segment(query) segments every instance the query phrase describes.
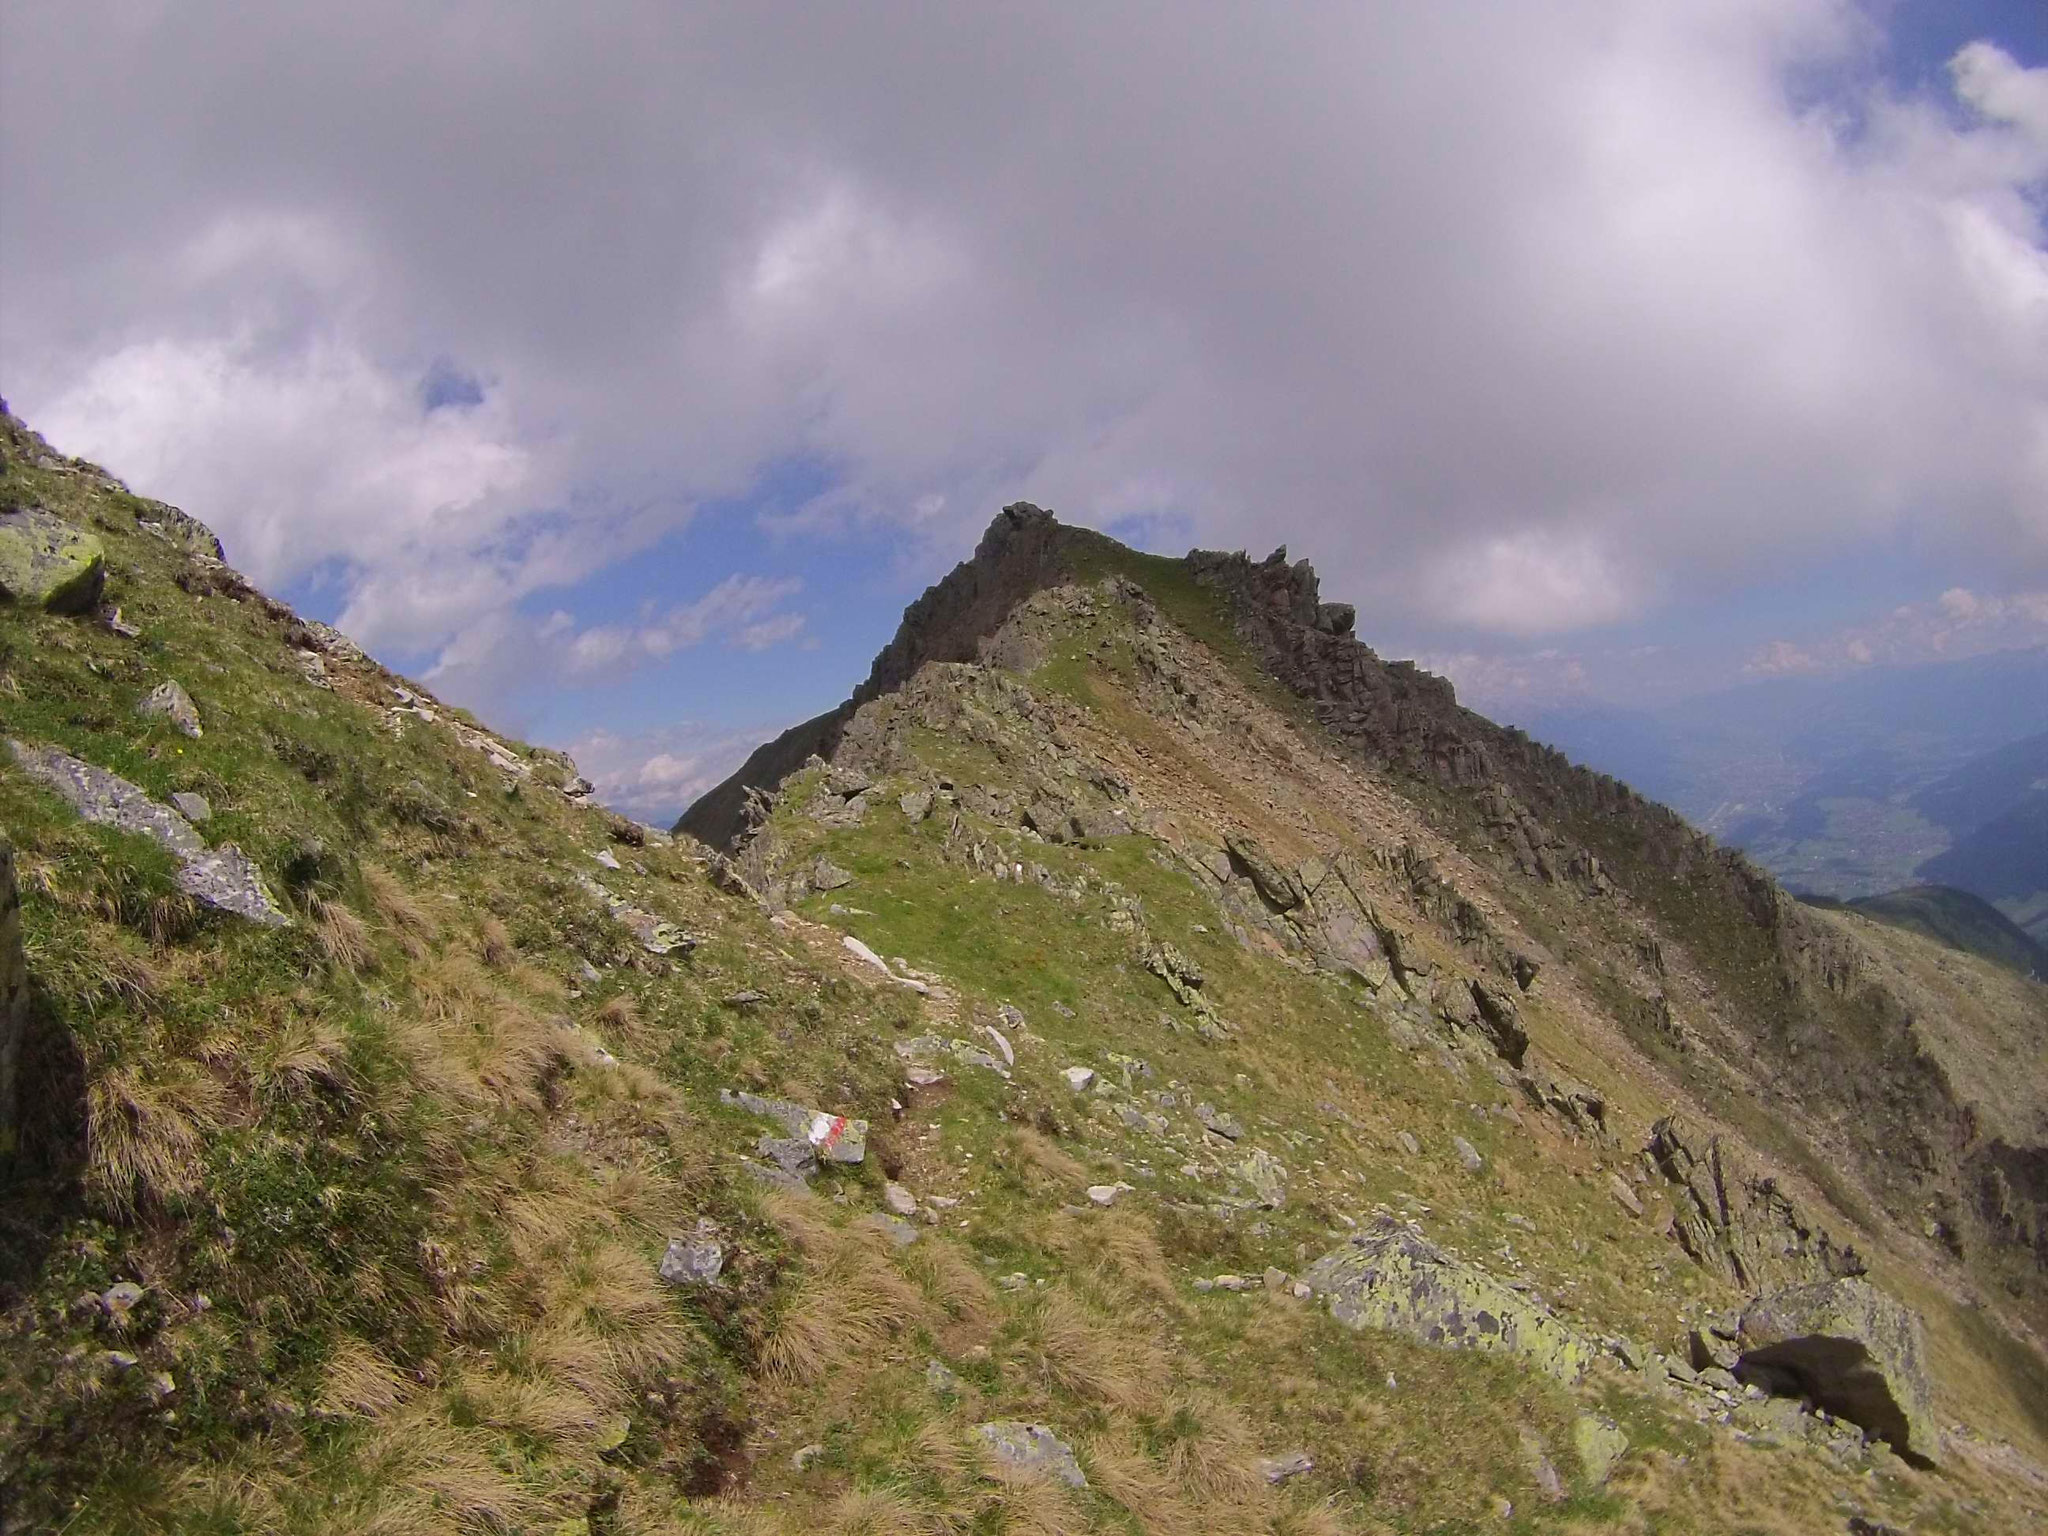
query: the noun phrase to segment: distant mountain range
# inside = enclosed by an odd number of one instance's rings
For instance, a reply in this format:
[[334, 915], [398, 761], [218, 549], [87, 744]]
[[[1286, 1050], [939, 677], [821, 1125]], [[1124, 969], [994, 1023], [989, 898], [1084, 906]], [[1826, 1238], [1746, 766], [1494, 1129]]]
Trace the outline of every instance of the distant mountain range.
[[1988, 901], [2037, 941], [2048, 938], [2048, 647], [1926, 666], [1876, 669], [1834, 678], [1772, 679], [1650, 711], [1611, 709], [1549, 712], [1521, 721], [1532, 734], [1678, 808], [1716, 836], [1748, 851], [1795, 891], [1852, 900], [1929, 882], [1954, 887]]

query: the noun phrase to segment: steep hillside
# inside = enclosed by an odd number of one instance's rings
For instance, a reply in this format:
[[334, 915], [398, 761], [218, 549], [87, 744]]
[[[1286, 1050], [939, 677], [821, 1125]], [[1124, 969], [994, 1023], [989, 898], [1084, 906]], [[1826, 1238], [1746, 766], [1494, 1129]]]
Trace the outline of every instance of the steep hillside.
[[2048, 979], [2048, 951], [1989, 902], [1954, 887], [1933, 885], [1911, 887], [1845, 903], [1817, 897], [1802, 898], [1811, 906], [1851, 910], [1925, 935], [1947, 946], [1984, 957], [2037, 980]]
[[643, 1533], [781, 1531], [2015, 1531], [2048, 1501], [2048, 1374], [2039, 1347], [2042, 993], [2012, 974], [1851, 915], [1810, 913], [1661, 810], [1458, 708], [1444, 684], [1358, 646], [1305, 567], [1219, 556], [1157, 561], [1017, 507], [962, 570], [920, 601], [854, 701], [784, 739], [692, 816], [730, 855], [608, 816], [564, 759], [497, 736], [242, 581], [204, 527], [49, 449], [6, 420], [0, 576], [0, 818], [14, 847], [0, 907], [0, 1063], [17, 1062], [0, 1245], [0, 1530]]

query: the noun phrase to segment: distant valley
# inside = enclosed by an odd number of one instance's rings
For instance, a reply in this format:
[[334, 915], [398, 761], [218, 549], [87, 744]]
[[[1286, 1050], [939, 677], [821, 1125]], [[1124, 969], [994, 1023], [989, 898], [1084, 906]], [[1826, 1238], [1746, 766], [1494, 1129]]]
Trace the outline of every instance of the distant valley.
[[1926, 666], [1877, 669], [1838, 678], [1769, 679], [1656, 710], [1606, 709], [1546, 712], [1521, 721], [1533, 735], [1673, 806], [1720, 839], [1745, 849], [1794, 891], [1847, 900], [1933, 883], [1987, 900], [2038, 942], [2048, 938], [2048, 647]]

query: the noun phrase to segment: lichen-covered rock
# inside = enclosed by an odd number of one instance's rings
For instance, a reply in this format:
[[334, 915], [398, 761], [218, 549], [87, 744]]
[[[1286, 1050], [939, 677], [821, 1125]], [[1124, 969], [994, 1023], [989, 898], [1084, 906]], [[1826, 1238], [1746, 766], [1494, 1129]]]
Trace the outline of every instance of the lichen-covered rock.
[[53, 613], [72, 614], [85, 612], [97, 605], [105, 585], [105, 551], [98, 537], [41, 508], [23, 508], [0, 512], [0, 599], [39, 606]]
[[0, 1158], [13, 1155], [18, 1138], [17, 1079], [21, 1046], [27, 1018], [27, 974], [12, 845], [0, 839]]
[[1325, 1298], [1331, 1315], [1348, 1326], [1383, 1328], [1430, 1344], [1514, 1353], [1562, 1380], [1576, 1382], [1599, 1352], [1596, 1342], [1580, 1336], [1536, 1300], [1468, 1264], [1453, 1259], [1405, 1224], [1383, 1217], [1311, 1266], [1302, 1277], [1315, 1295]]
[[53, 748], [36, 748], [10, 740], [12, 755], [28, 775], [63, 797], [85, 820], [153, 838], [180, 860], [179, 887], [203, 903], [265, 925], [284, 925], [290, 920], [272, 898], [255, 863], [230, 843], [211, 850], [185, 817], [148, 797], [140, 788], [114, 774]]
[[1602, 1415], [1580, 1414], [1574, 1422], [1573, 1439], [1583, 1478], [1587, 1483], [1597, 1486], [1606, 1483], [1614, 1465], [1627, 1450], [1629, 1442], [1626, 1434], [1610, 1419]]
[[672, 1239], [660, 1263], [658, 1273], [663, 1281], [675, 1286], [695, 1286], [715, 1283], [722, 1271], [725, 1259], [724, 1246], [718, 1241], [715, 1228], [707, 1221], [700, 1221], [692, 1237]]
[[1086, 1488], [1087, 1481], [1076, 1460], [1072, 1448], [1043, 1426], [1019, 1421], [994, 1421], [978, 1425], [979, 1432], [997, 1460], [1008, 1467], [1042, 1473], [1074, 1488]]
[[137, 712], [147, 717], [162, 717], [175, 729], [189, 738], [199, 738], [203, 731], [196, 706], [185, 689], [175, 681], [167, 681], [154, 687], [137, 706]]
[[1795, 1287], [1754, 1301], [1743, 1313], [1736, 1332], [1741, 1352], [1734, 1375], [1777, 1396], [1800, 1396], [1832, 1414], [1858, 1424], [1905, 1456], [1931, 1462], [1939, 1449], [1921, 1324], [1913, 1312], [1862, 1279], [1846, 1278]]
[[1279, 1209], [1285, 1204], [1287, 1189], [1287, 1169], [1264, 1148], [1253, 1150], [1250, 1156], [1236, 1166], [1234, 1171], [1249, 1185], [1260, 1204], [1269, 1209]]

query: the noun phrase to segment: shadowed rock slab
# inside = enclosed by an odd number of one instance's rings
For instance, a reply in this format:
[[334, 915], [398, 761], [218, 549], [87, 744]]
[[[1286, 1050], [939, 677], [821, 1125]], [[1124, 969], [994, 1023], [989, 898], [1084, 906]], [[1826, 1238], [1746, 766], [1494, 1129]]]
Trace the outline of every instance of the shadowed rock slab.
[[1738, 1379], [1781, 1396], [1798, 1396], [1890, 1443], [1900, 1454], [1922, 1462], [1932, 1461], [1939, 1449], [1920, 1323], [1914, 1313], [1863, 1280], [1851, 1278], [1798, 1286], [1757, 1300], [1743, 1312], [1737, 1331], [1741, 1353], [1734, 1371]]
[[40, 606], [53, 613], [74, 614], [88, 611], [98, 603], [105, 581], [105, 550], [96, 536], [41, 508], [29, 508], [0, 512], [0, 599]]
[[1314, 1294], [1326, 1298], [1331, 1316], [1353, 1328], [1374, 1327], [1400, 1333], [1429, 1344], [1515, 1353], [1561, 1380], [1576, 1382], [1599, 1352], [1596, 1343], [1577, 1334], [1533, 1297], [1514, 1291], [1503, 1282], [1444, 1253], [1410, 1227], [1384, 1217], [1311, 1266], [1302, 1277]]

